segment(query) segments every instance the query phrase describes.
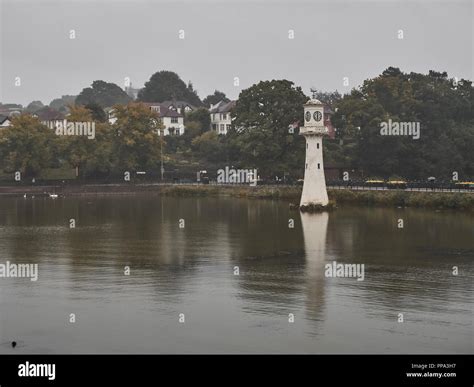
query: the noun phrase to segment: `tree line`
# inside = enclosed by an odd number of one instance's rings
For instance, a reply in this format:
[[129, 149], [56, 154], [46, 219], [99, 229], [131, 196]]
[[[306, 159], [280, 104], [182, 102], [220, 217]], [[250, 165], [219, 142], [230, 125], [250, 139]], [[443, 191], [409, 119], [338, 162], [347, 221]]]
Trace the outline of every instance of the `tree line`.
[[[69, 122], [96, 121], [96, 135], [94, 140], [72, 136], [56, 136], [54, 131], [41, 124], [38, 119], [26, 114], [13, 118], [11, 126], [0, 131], [0, 168], [5, 173], [20, 171], [27, 176], [37, 176], [45, 168], [77, 168], [81, 178], [105, 176], [139, 170], [159, 171], [163, 159], [166, 171], [180, 171], [214, 170], [227, 166], [258, 170], [261, 176], [270, 179], [286, 177], [294, 180], [304, 176], [305, 140], [296, 130], [288, 130], [296, 123], [303, 124], [303, 106], [309, 97], [289, 80], [262, 81], [242, 90], [232, 114], [233, 126], [227, 135], [219, 135], [210, 129], [210, 114], [202, 101], [192, 100], [191, 94], [197, 94], [190, 84], [186, 84], [168, 72], [157, 72], [145, 86], [134, 103], [122, 96], [123, 90], [114, 88], [112, 92], [124, 98], [116, 107], [117, 123], [110, 125], [102, 108], [112, 102], [106, 85], [94, 82], [90, 90], [82, 93], [76, 99], [76, 105], [70, 105]], [[474, 127], [472, 81], [449, 78], [446, 73], [431, 71], [427, 74], [405, 73], [396, 68], [390, 67], [377, 77], [369, 79], [346, 95], [335, 92], [317, 92], [315, 96], [334, 110], [332, 122], [337, 129], [335, 140], [324, 140], [324, 153], [325, 163], [339, 166], [342, 170], [357, 171], [365, 176], [387, 178], [395, 175], [409, 179], [425, 179], [431, 176], [449, 180], [454, 171], [465, 180], [474, 178]], [[186, 133], [181, 136], [158, 137], [159, 117], [139, 102], [167, 100], [170, 95], [193, 104], [198, 108], [185, 116]], [[420, 139], [407, 136], [383, 136], [380, 132], [381, 123], [389, 121], [400, 122], [419, 122], [421, 127]], [[217, 92], [206, 99], [209, 104], [225, 98], [225, 94]]]

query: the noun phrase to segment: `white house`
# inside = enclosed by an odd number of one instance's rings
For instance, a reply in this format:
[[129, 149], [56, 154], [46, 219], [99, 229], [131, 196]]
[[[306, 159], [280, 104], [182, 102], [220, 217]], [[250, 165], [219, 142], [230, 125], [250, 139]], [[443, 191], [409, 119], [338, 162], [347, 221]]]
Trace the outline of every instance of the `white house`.
[[9, 117], [4, 115], [0, 115], [0, 128], [4, 128], [10, 126], [11, 122], [11, 121]]
[[[162, 124], [163, 124], [164, 128], [158, 132], [160, 136], [162, 132], [164, 136], [173, 135], [183, 135], [185, 131], [184, 120], [184, 116], [176, 111], [172, 109], [170, 109], [162, 103], [144, 102], [140, 102], [145, 105], [152, 111], [158, 113]], [[106, 111], [108, 118], [110, 124], [114, 124], [117, 120], [115, 116], [113, 108], [107, 108]]]
[[219, 134], [227, 134], [230, 129], [232, 124], [231, 111], [234, 107], [237, 101], [223, 102], [225, 101], [220, 101], [216, 104], [211, 106], [209, 110], [210, 114], [211, 124], [211, 130], [215, 131]]

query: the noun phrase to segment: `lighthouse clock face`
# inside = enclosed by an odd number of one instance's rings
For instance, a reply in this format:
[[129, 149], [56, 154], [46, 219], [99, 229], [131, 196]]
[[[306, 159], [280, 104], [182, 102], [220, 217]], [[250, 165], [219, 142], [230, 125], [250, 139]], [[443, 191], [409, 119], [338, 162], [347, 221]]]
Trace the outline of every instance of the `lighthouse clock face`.
[[317, 122], [321, 121], [322, 117], [322, 115], [320, 111], [315, 111], [313, 115], [314, 120]]

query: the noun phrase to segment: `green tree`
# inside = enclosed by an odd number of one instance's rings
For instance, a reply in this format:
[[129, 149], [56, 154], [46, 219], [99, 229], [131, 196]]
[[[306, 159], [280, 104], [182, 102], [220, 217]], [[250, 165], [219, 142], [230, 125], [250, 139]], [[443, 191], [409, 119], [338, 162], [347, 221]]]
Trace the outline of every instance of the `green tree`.
[[138, 92], [138, 100], [145, 102], [163, 102], [167, 100], [172, 100], [173, 98], [186, 101], [195, 106], [201, 106], [202, 103], [190, 82], [187, 86], [176, 73], [169, 71], [160, 71], [153, 74], [148, 82], [145, 83], [145, 87]]
[[43, 168], [48, 168], [53, 160], [51, 159], [54, 152], [56, 137], [53, 131], [44, 125], [42, 125], [38, 119], [27, 114], [23, 114], [12, 118], [12, 123], [9, 127], [5, 128], [0, 131], [0, 160], [2, 160], [1, 168], [6, 172], [11, 172], [20, 171], [24, 177], [34, 177], [38, 175]]
[[108, 83], [101, 80], [97, 80], [93, 82], [91, 87], [84, 88], [74, 102], [79, 105], [86, 105], [90, 103], [96, 103], [103, 108], [112, 106], [116, 104], [125, 104], [131, 101], [131, 98], [120, 87], [113, 83]]
[[213, 94], [209, 95], [202, 101], [205, 106], [210, 107], [212, 103], [214, 105], [220, 101], [229, 102], [231, 101], [229, 100], [223, 92], [216, 90], [215, 90]]
[[271, 81], [262, 81], [241, 92], [235, 108], [232, 113], [235, 118], [233, 125], [234, 129], [228, 136], [231, 143], [229, 151], [238, 149], [239, 159], [247, 168], [258, 168], [260, 176], [281, 175], [285, 172], [301, 173], [304, 166], [304, 138], [295, 133], [289, 132], [289, 125], [297, 121], [303, 121], [303, 105], [308, 99], [299, 87], [295, 87], [292, 81], [284, 80], [273, 80]]
[[205, 108], [201, 107], [190, 112], [185, 116], [185, 123], [187, 130], [190, 123], [196, 123], [198, 126], [198, 131], [197, 136], [211, 129], [210, 128], [211, 123], [209, 111]]
[[[458, 85], [443, 72], [430, 71], [428, 75], [416, 73], [404, 73], [396, 68], [390, 67], [379, 76], [365, 81], [361, 87], [353, 90], [337, 104], [338, 110], [333, 119], [333, 123], [344, 136], [354, 138], [356, 142], [351, 166], [361, 169], [368, 175], [377, 175], [386, 177], [397, 175], [412, 179], [426, 179], [429, 175], [444, 179], [450, 179], [453, 170], [464, 176], [473, 176], [474, 163], [473, 152], [466, 149], [474, 149], [474, 128], [472, 83], [463, 79]], [[414, 139], [408, 136], [382, 136], [380, 132], [381, 123], [390, 120], [397, 122], [420, 122], [420, 139]]]
[[49, 105], [49, 107], [50, 107], [63, 113], [69, 112], [69, 105], [74, 105], [77, 96], [68, 95], [64, 95], [60, 98], [57, 98], [51, 101]]
[[224, 149], [217, 133], [213, 131], [208, 131], [192, 140], [192, 148], [196, 155], [202, 160], [213, 163], [221, 161], [225, 158], [223, 151]]
[[44, 107], [44, 104], [40, 101], [33, 101], [25, 108], [25, 112], [30, 113], [34, 113]]
[[337, 102], [341, 100], [342, 96], [337, 90], [332, 92], [318, 91], [313, 92], [313, 96], [320, 101], [325, 104], [332, 108], [337, 104]]
[[103, 123], [107, 121], [107, 117], [105, 112], [101, 107], [100, 105], [94, 102], [90, 102], [84, 107], [90, 111], [91, 117], [94, 121]]

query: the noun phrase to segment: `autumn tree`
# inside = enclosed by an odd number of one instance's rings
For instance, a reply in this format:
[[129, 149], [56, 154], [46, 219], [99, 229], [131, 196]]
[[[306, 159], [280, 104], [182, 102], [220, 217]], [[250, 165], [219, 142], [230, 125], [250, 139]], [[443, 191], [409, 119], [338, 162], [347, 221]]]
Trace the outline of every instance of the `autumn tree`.
[[158, 114], [152, 111], [142, 103], [131, 103], [125, 106], [121, 105], [115, 106], [115, 115], [117, 120], [112, 127], [114, 132], [113, 141], [113, 152], [115, 159], [114, 163], [116, 168], [131, 172], [132, 171], [151, 169], [159, 169], [161, 141], [163, 140], [158, 134], [159, 130], [164, 128], [160, 120]]
[[0, 157], [1, 163], [0, 167], [6, 172], [12, 173], [18, 171], [25, 177], [33, 177], [38, 176], [42, 169], [48, 168], [53, 160], [52, 160], [56, 137], [53, 131], [44, 125], [37, 118], [24, 114], [12, 118], [12, 124], [8, 127], [0, 130]]

